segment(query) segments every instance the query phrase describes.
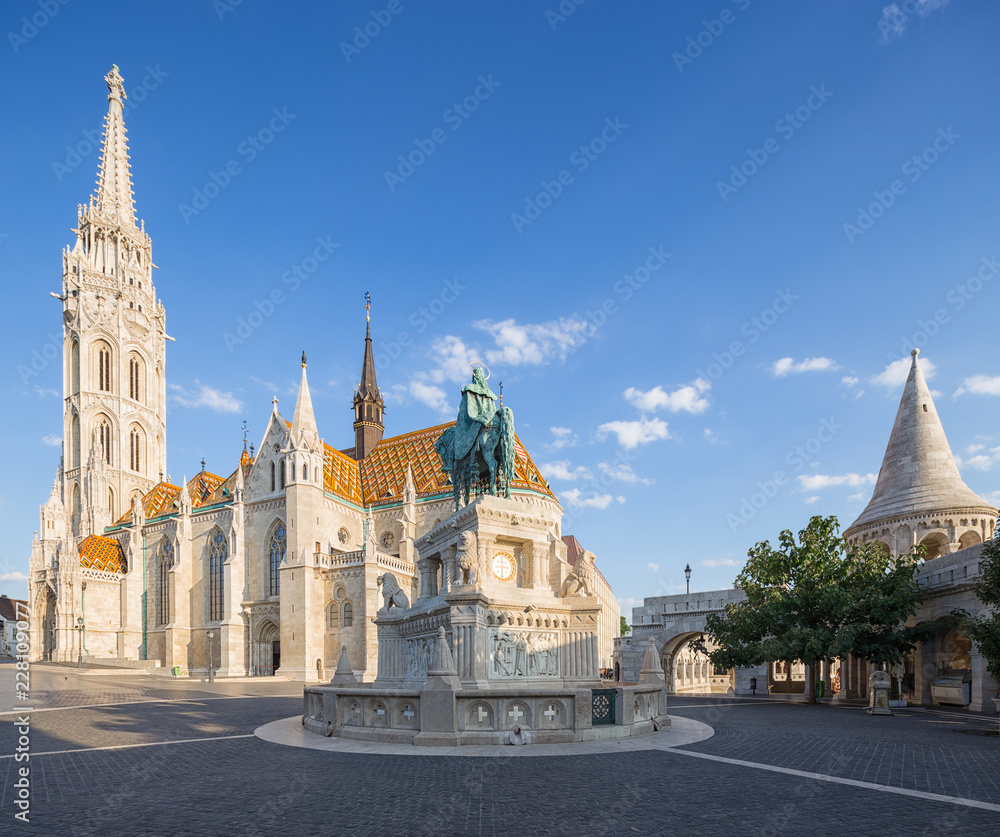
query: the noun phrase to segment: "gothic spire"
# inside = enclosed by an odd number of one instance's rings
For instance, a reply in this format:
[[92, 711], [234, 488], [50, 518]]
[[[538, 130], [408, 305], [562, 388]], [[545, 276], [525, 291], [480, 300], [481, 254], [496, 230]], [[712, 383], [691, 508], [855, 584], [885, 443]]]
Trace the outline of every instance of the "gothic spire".
[[109, 89], [109, 110], [105, 119], [96, 194], [92, 201], [99, 212], [109, 216], [115, 216], [124, 224], [136, 226], [136, 221], [128, 152], [127, 135], [123, 120], [123, 101], [126, 97], [123, 80], [116, 64], [105, 78]]
[[913, 350], [910, 370], [872, 497], [864, 511], [845, 533], [872, 522], [904, 513], [965, 508], [985, 510], [991, 509], [990, 504], [970, 490], [962, 480], [917, 358], [919, 350]]
[[307, 434], [306, 442], [313, 442], [319, 437], [313, 409], [306, 371], [306, 356], [303, 350], [302, 359], [302, 375], [292, 422], [292, 436], [294, 444], [302, 444], [303, 434]]
[[361, 377], [353, 399], [355, 414], [354, 426], [356, 437], [354, 458], [360, 461], [369, 453], [382, 438], [384, 430], [383, 418], [384, 408], [384, 400], [377, 384], [370, 329], [370, 318], [371, 296], [366, 291], [366, 335]]

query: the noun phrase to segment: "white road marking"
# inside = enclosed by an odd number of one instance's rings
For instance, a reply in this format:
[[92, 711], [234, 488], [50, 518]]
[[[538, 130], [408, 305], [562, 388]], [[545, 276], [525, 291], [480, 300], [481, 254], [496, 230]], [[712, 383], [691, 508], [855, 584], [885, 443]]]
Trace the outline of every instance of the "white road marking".
[[[30, 753], [31, 758], [60, 754], [72, 754], [99, 751], [126, 749], [177, 744], [248, 738], [254, 738], [254, 734], [239, 734], [241, 735], [222, 736], [152, 742], [123, 745], [115, 745], [99, 747], [72, 749]], [[1, 756], [0, 759], [9, 759], [14, 758], [14, 754]]]

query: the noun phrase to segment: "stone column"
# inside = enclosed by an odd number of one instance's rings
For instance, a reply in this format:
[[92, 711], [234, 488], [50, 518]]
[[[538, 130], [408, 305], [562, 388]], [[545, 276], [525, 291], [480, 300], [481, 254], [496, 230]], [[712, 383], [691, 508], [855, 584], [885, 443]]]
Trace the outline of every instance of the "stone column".
[[532, 542], [525, 545], [524, 552], [526, 558], [530, 563], [530, 586], [538, 590], [541, 586], [541, 556], [542, 550]]

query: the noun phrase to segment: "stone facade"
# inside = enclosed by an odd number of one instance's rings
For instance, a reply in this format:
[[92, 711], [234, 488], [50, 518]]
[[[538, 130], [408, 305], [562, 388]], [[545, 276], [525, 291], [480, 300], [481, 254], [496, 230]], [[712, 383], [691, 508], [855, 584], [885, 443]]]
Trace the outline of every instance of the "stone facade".
[[[419, 598], [425, 566], [415, 544], [455, 511], [452, 488], [433, 445], [449, 424], [383, 439], [384, 401], [376, 380], [370, 331], [366, 330], [361, 375], [354, 397], [353, 448], [337, 451], [320, 438], [312, 406], [303, 353], [300, 389], [290, 422], [273, 400], [255, 447], [245, 438], [218, 475], [205, 468], [175, 485], [166, 473], [165, 311], [152, 282], [151, 240], [135, 217], [122, 106], [124, 87], [116, 67], [108, 76], [109, 101], [96, 195], [78, 213], [77, 242], [63, 253], [64, 453], [32, 547], [29, 584], [33, 654], [42, 659], [143, 664], [151, 670], [197, 676], [283, 675], [305, 680], [326, 680], [345, 647], [361, 681], [374, 681], [378, 666], [378, 640], [373, 622], [381, 604], [379, 579], [390, 573], [411, 602]], [[515, 439], [516, 459], [509, 503], [525, 521], [545, 519], [537, 539], [508, 543], [519, 572], [561, 578], [570, 572], [561, 530], [561, 506], [520, 441]], [[600, 615], [604, 623], [617, 619], [617, 610]]]

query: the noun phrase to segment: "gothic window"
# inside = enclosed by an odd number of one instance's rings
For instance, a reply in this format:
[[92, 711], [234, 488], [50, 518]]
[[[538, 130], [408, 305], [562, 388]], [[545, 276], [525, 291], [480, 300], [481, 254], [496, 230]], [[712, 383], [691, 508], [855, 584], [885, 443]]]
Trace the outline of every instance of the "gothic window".
[[76, 413], [72, 416], [71, 433], [71, 459], [70, 457], [71, 468], [79, 467], [81, 462], [80, 449], [80, 422], [79, 417]]
[[303, 481], [307, 481], [308, 479], [308, 475], [307, 464], [303, 463], [302, 473], [302, 477]]
[[173, 546], [166, 538], [159, 549], [158, 568], [159, 595], [157, 601], [157, 607], [156, 620], [158, 625], [166, 625], [169, 621], [169, 570], [172, 563]]
[[331, 602], [327, 608], [327, 626], [330, 628], [335, 628], [339, 626], [339, 608], [336, 602]]
[[294, 482], [295, 480], [295, 463], [293, 462], [291, 463], [290, 464], [290, 473], [291, 481]]
[[222, 618], [224, 595], [223, 591], [224, 563], [228, 555], [228, 543], [226, 537], [217, 529], [211, 537], [210, 546], [209, 566], [210, 584], [210, 621], [217, 621]]
[[276, 487], [276, 472], [275, 463], [272, 461], [270, 464], [270, 485], [271, 491], [274, 491]]
[[142, 437], [141, 432], [138, 428], [134, 427], [130, 430], [129, 443], [129, 453], [130, 469], [136, 472], [141, 471], [141, 443]]
[[353, 608], [352, 603], [348, 601], [343, 604], [343, 614], [342, 623], [344, 627], [350, 627], [353, 623]]
[[271, 537], [269, 547], [269, 596], [279, 595], [280, 579], [279, 574], [281, 562], [285, 559], [287, 541], [286, 530], [283, 524], [279, 524], [274, 530]]
[[284, 490], [286, 481], [285, 474], [285, 463], [283, 459], [280, 464], [280, 487]]
[[108, 507], [110, 520], [113, 524], [117, 518], [115, 511], [115, 501], [114, 490], [109, 487], [108, 492]]
[[141, 360], [137, 355], [132, 355], [129, 360], [129, 397], [134, 400], [138, 401], [142, 401], [141, 392]]
[[80, 356], [79, 341], [73, 340], [71, 348], [71, 393], [75, 393], [79, 392], [80, 376]]
[[98, 383], [98, 390], [106, 392], [111, 392], [111, 350], [106, 344], [100, 343], [97, 345]]
[[109, 421], [105, 418], [100, 418], [98, 425], [98, 436], [101, 455], [102, 460], [108, 465], [112, 465], [112, 449], [111, 426]]

